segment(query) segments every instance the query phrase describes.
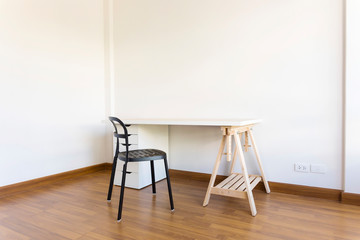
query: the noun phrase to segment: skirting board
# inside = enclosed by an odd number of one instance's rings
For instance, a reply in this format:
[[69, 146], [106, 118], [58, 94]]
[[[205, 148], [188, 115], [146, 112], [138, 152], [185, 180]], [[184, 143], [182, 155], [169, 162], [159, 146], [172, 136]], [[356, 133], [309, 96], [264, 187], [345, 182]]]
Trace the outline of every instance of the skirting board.
[[11, 195], [21, 192], [28, 191], [34, 188], [44, 186], [49, 184], [53, 184], [56, 182], [66, 179], [83, 175], [99, 171], [110, 169], [112, 164], [106, 163], [102, 163], [96, 165], [69, 171], [61, 173], [43, 177], [35, 179], [14, 184], [4, 186], [0, 188], [0, 198]]
[[[298, 195], [325, 199], [337, 201], [348, 204], [360, 205], [360, 194], [355, 194], [345, 193], [341, 190], [334, 189], [322, 188], [290, 184], [274, 182], [269, 182], [270, 188], [272, 192], [276, 192], [288, 194]], [[210, 174], [201, 173], [169, 169], [170, 177], [179, 178], [191, 179], [201, 181], [209, 181], [211, 176]], [[226, 178], [226, 176], [217, 175], [216, 181], [219, 182]], [[263, 190], [265, 189], [263, 184], [259, 183], [256, 188]]]
[[356, 205], [360, 206], [360, 194], [358, 194], [342, 192], [341, 197], [341, 202], [347, 204]]

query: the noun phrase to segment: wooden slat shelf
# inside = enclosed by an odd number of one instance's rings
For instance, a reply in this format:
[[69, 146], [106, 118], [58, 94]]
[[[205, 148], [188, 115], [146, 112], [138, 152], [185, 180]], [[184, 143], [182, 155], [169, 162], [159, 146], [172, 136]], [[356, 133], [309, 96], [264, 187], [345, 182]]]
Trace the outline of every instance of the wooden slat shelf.
[[[234, 173], [228, 177], [224, 180], [214, 187], [211, 188], [211, 193], [214, 194], [228, 196], [240, 198], [246, 198], [247, 196], [245, 180], [245, 179], [243, 175], [244, 174]], [[255, 175], [250, 175], [249, 178], [250, 185], [251, 189], [250, 190], [254, 189], [257, 184], [262, 180], [261, 176]]]

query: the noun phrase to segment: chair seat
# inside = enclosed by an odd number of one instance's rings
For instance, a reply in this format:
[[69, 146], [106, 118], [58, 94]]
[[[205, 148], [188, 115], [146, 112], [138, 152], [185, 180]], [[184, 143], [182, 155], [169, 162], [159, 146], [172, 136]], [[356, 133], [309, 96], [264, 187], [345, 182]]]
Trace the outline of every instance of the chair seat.
[[[129, 156], [128, 154], [129, 162], [149, 161], [154, 160], [165, 159], [166, 155], [166, 153], [160, 150], [154, 149], [140, 149], [136, 150], [133, 150], [129, 151]], [[119, 152], [118, 158], [123, 161], [127, 160], [126, 159], [126, 151], [122, 152]]]

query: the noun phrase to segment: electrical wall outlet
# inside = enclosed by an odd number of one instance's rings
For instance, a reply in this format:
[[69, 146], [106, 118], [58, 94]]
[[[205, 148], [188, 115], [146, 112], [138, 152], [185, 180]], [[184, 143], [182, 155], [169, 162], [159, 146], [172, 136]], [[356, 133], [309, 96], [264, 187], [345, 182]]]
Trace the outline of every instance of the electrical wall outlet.
[[310, 172], [310, 164], [304, 163], [295, 163], [294, 166], [294, 171], [298, 172], [302, 172], [306, 173]]
[[327, 169], [325, 164], [311, 164], [310, 169], [311, 172], [314, 173], [322, 173], [322, 174], [326, 173]]

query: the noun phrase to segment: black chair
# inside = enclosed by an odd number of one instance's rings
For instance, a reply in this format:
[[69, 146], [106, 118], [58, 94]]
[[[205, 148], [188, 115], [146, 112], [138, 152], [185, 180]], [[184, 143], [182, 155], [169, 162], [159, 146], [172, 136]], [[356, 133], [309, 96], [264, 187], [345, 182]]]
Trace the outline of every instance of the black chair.
[[[128, 141], [129, 134], [126, 127], [131, 125], [126, 125], [119, 119], [115, 117], [109, 117], [109, 119], [113, 125], [115, 129], [114, 135], [117, 139], [116, 149], [113, 161], [112, 171], [110, 181], [107, 199], [110, 203], [112, 194], [114, 177], [117, 163], [117, 159], [121, 160], [125, 162], [123, 166], [121, 186], [118, 215], [117, 221], [121, 222], [124, 192], [126, 176], [130, 172], [127, 172], [127, 166], [128, 162], [150, 161], [151, 174], [152, 182], [152, 191], [155, 195], [156, 191], [155, 182], [154, 161], [163, 159], [165, 168], [171, 210], [172, 211], [174, 210], [174, 206], [173, 201], [170, 181], [168, 169], [167, 158], [166, 153], [160, 150], [154, 149], [145, 149], [133, 150], [129, 151], [128, 149], [130, 145]], [[126, 151], [120, 152], [119, 149], [120, 139], [125, 139], [125, 143], [121, 143], [126, 147]], [[123, 128], [124, 134], [119, 134], [116, 124], [117, 123]]]

